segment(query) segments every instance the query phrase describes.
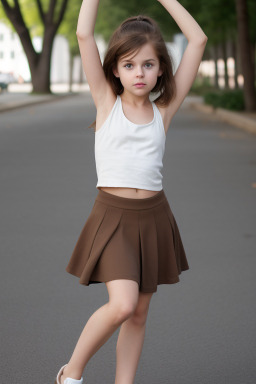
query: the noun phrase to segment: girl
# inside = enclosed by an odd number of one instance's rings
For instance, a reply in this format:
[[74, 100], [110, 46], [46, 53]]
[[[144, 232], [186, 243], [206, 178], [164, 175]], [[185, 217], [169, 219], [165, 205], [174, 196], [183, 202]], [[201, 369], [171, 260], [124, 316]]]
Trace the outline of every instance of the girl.
[[[75, 384], [83, 382], [82, 374], [88, 361], [116, 330], [121, 325], [116, 348], [116, 371], [115, 384], [133, 384], [144, 340], [147, 315], [151, 298], [159, 284], [173, 284], [178, 282], [181, 272], [189, 269], [184, 249], [177, 224], [163, 189], [161, 172], [167, 131], [173, 117], [185, 98], [195, 78], [207, 41], [207, 37], [192, 16], [175, 0], [159, 0], [176, 22], [188, 40], [188, 44], [176, 73], [173, 74], [171, 61], [158, 26], [154, 20], [147, 16], [130, 17], [119, 26], [110, 40], [102, 67], [97, 47], [94, 38], [94, 30], [99, 0], [84, 0], [78, 17], [77, 35], [84, 69], [97, 110], [95, 134], [95, 157], [98, 182], [96, 186], [98, 192], [95, 202], [78, 240], [66, 270], [70, 273], [80, 278], [80, 283], [86, 285], [105, 282], [109, 296], [109, 301], [93, 313], [86, 324], [68, 363], [59, 370], [55, 383], [60, 384]], [[153, 103], [149, 100], [150, 92], [159, 94]]]

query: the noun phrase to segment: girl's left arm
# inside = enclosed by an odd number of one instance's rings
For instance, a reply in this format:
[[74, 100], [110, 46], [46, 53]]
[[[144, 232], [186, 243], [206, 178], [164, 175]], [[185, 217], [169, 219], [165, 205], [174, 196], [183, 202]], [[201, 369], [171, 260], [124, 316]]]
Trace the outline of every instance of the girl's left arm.
[[190, 89], [195, 79], [205, 48], [208, 38], [195, 20], [183, 6], [177, 0], [157, 0], [163, 5], [173, 18], [187, 39], [188, 40], [188, 44], [183, 55], [180, 63], [175, 73], [174, 78], [176, 85], [177, 93], [175, 98], [166, 109], [167, 119], [170, 122], [172, 118], [184, 100]]

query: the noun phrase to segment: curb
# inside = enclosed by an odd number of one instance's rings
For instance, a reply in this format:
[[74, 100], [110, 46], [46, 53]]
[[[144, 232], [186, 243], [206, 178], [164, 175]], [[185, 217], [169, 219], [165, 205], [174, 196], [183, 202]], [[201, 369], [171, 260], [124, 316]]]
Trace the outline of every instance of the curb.
[[238, 112], [235, 112], [220, 108], [215, 108], [211, 106], [196, 102], [190, 102], [190, 107], [194, 108], [204, 113], [212, 114], [216, 116], [221, 120], [230, 123], [230, 124], [247, 131], [253, 134], [256, 134], [256, 120], [252, 118], [245, 116]]
[[8, 102], [7, 103], [2, 105], [0, 103], [0, 113], [3, 113], [8, 111], [33, 105], [41, 104], [54, 101], [57, 101], [67, 97], [70, 97], [79, 95], [79, 93], [71, 93], [67, 94], [53, 95], [35, 96], [34, 100], [32, 95], [31, 94], [31, 99], [27, 99], [18, 101]]

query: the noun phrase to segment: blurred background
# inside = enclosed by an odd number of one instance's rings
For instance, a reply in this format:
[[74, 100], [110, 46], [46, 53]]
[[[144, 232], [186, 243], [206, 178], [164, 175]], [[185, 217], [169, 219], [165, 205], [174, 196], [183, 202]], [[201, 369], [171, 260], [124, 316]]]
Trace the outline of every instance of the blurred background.
[[[79, 234], [89, 215], [97, 192], [94, 152], [95, 136], [93, 130], [87, 129], [94, 120], [96, 111], [82, 67], [76, 34], [77, 20], [82, 0], [0, 0], [0, 235], [0, 321], [1, 327], [0, 384], [54, 383], [59, 368], [67, 362], [83, 327], [93, 312], [108, 300], [105, 283], [85, 287], [65, 271]], [[163, 186], [180, 229], [190, 269], [182, 274], [180, 284], [160, 285], [151, 301], [145, 341], [134, 384], [256, 384], [256, 303], [255, 299], [256, 283], [256, 135], [255, 70], [256, 26], [256, 0], [180, 0], [198, 22], [209, 39], [197, 76], [190, 91], [169, 127], [163, 164]], [[127, 17], [143, 13], [153, 17], [159, 24], [176, 70], [188, 41], [158, 0], [101, 0], [95, 30], [95, 36], [102, 62], [111, 33]], [[85, 370], [85, 383], [115, 383], [115, 348], [118, 335], [117, 331], [93, 357]]]
[[[44, 0], [39, 1], [27, 0], [18, 1], [6, 0], [1, 0], [0, 5], [0, 90], [14, 92], [50, 93], [55, 92], [70, 92], [87, 89], [86, 79], [82, 67], [76, 35], [77, 20], [82, 0], [60, 0], [56, 1]], [[214, 0], [210, 2], [206, 0], [182, 0], [181, 4], [189, 11], [198, 22], [208, 37], [208, 41], [204, 56], [197, 76], [190, 93], [203, 96], [206, 103], [228, 109], [239, 110], [255, 111], [256, 107], [255, 82], [256, 0]], [[152, 16], [159, 23], [176, 70], [187, 44], [187, 40], [161, 4], [153, 0], [131, 0], [127, 4], [126, 0], [101, 0], [95, 30], [95, 36], [102, 61], [110, 35], [123, 19], [132, 15], [142, 13]]]

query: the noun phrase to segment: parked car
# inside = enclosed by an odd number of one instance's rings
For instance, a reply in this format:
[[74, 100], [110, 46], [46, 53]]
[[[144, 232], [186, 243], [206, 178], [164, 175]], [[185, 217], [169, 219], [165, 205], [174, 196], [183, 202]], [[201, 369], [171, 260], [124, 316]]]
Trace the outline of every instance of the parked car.
[[0, 91], [7, 90], [8, 88], [8, 84], [13, 83], [11, 82], [16, 82], [16, 80], [14, 76], [12, 74], [8, 73], [4, 73], [0, 72]]

